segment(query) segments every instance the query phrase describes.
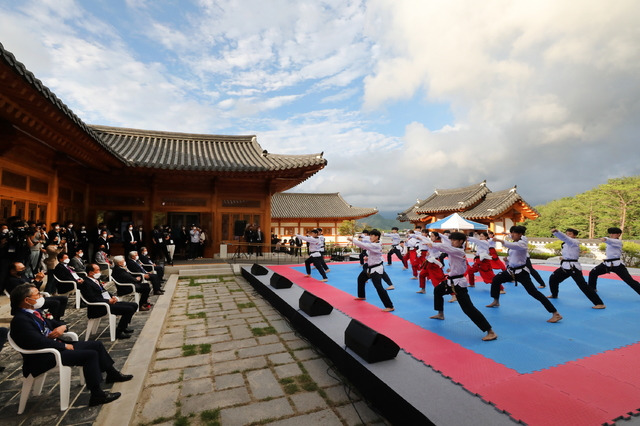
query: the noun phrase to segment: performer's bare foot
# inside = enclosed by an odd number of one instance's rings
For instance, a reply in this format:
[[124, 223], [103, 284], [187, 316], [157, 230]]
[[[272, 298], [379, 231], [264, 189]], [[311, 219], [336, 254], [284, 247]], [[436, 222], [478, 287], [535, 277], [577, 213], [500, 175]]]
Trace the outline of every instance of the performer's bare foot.
[[422, 290], [415, 292], [420, 294], [424, 294], [427, 292], [423, 289], [420, 289]]
[[482, 339], [484, 341], [489, 341], [496, 340], [498, 336], [497, 335], [491, 328], [487, 333], [487, 335], [483, 336]]
[[415, 276], [414, 276], [410, 278], [413, 280], [417, 280], [419, 278]]
[[390, 307], [382, 309], [383, 312], [391, 312], [395, 310], [393, 307]]
[[327, 282], [328, 280], [328, 278], [325, 278], [320, 281], [324, 282]]
[[325, 272], [331, 272], [330, 269], [326, 269]]
[[548, 294], [547, 298], [551, 299], [555, 299], [559, 298], [557, 296], [549, 295]]
[[501, 294], [506, 294], [506, 291], [505, 290], [501, 290], [500, 293]]
[[558, 312], [554, 312], [552, 317], [548, 320], [546, 321], [550, 323], [555, 323], [563, 319], [563, 318]]
[[457, 302], [457, 298], [456, 295], [453, 295], [449, 301], [447, 302], [452, 303]]
[[363, 297], [362, 298], [360, 297], [355, 297], [357, 298], [354, 298], [354, 300], [363, 301], [367, 299]]
[[388, 287], [387, 286], [386, 290], [393, 290], [396, 288], [392, 285]]
[[467, 287], [475, 287], [475, 284], [471, 284]]
[[402, 271], [403, 270], [407, 270], [409, 268], [407, 267], [403, 267]]
[[546, 285], [542, 284], [543, 285], [539, 285], [538, 288], [541, 289], [546, 288]]
[[499, 307], [500, 305], [498, 301], [494, 299], [494, 301], [488, 305], [486, 305], [486, 307], [491, 308], [495, 307]]
[[443, 320], [445, 319], [443, 312], [439, 312], [439, 313], [435, 315], [430, 317], [430, 319], [434, 319]]
[[596, 309], [604, 309], [607, 307], [603, 304], [598, 304], [600, 305], [595, 305], [591, 308]]
[[308, 275], [304, 275], [305, 278], [309, 278], [311, 276], [307, 274]]

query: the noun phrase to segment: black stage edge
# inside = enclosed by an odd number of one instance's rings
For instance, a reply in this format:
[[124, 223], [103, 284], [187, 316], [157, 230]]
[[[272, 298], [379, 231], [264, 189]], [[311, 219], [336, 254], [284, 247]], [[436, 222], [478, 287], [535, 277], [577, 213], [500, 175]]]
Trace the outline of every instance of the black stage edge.
[[[320, 317], [311, 317], [293, 306], [280, 296], [280, 292], [287, 289], [275, 289], [269, 285], [268, 276], [256, 276], [243, 267], [242, 274], [260, 295], [268, 301], [284, 316], [288, 319], [293, 326], [332, 361], [338, 370], [356, 386], [361, 394], [386, 418], [395, 424], [412, 425], [430, 425], [434, 424], [419, 411], [401, 397], [390, 387], [363, 365], [363, 361], [356, 359], [357, 355], [351, 353], [344, 345], [344, 336], [341, 342], [335, 341], [312, 321]], [[303, 291], [299, 291], [302, 296]], [[331, 315], [323, 317], [327, 318]]]
[[309, 316], [299, 308], [299, 300], [305, 290], [297, 285], [277, 289], [271, 286], [271, 282], [280, 283], [279, 275], [270, 270], [267, 275], [254, 275], [249, 266], [240, 268], [242, 275], [262, 297], [270, 303], [303, 335], [332, 361], [343, 375], [357, 387], [359, 391], [387, 420], [398, 425], [435, 425], [512, 426], [518, 423], [506, 414], [442, 375], [401, 349], [394, 359], [369, 364], [357, 354], [345, 346], [345, 332], [352, 319], [335, 308], [329, 315]]

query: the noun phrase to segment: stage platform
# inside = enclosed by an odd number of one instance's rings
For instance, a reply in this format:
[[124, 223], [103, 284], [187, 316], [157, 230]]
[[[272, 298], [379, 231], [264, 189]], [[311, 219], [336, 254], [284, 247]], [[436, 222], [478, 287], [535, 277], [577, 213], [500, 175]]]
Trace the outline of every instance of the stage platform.
[[[521, 287], [508, 283], [499, 308], [485, 308], [490, 301], [489, 288], [477, 275], [476, 287], [469, 290], [473, 302], [487, 318], [499, 336], [496, 341], [482, 342], [482, 333], [461, 311], [456, 303], [445, 303], [445, 321], [428, 319], [433, 313], [432, 285], [427, 283], [427, 294], [417, 294], [418, 284], [399, 262], [386, 268], [396, 289], [388, 292], [397, 310], [385, 314], [372, 284], [367, 284], [367, 301], [355, 301], [356, 278], [361, 269], [357, 262], [330, 263], [329, 281], [324, 283], [314, 269], [311, 279], [304, 277], [304, 266], [269, 266], [267, 275], [252, 275], [250, 266], [243, 267], [242, 272], [252, 285], [331, 359], [336, 365], [384, 415], [396, 424], [506, 425], [519, 422], [534, 425], [588, 425], [611, 424], [620, 419], [632, 419], [636, 424], [640, 401], [640, 323], [637, 319], [640, 308], [640, 296], [615, 276], [600, 276], [598, 291], [608, 309], [596, 310], [570, 279], [561, 284], [559, 299], [551, 300], [565, 319], [555, 324], [546, 323], [550, 314]], [[369, 364], [344, 345], [344, 332], [353, 318], [391, 339], [402, 348], [395, 359]], [[305, 290], [330, 303], [335, 308], [329, 316], [310, 317], [298, 309], [298, 300]], [[294, 285], [287, 289], [275, 289], [268, 284], [273, 273], [288, 278]], [[552, 267], [536, 266], [547, 283]]]

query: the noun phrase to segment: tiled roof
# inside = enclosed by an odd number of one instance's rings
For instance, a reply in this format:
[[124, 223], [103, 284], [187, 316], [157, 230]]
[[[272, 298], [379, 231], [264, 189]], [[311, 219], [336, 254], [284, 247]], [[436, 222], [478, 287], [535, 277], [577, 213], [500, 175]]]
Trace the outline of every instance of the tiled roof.
[[486, 186], [486, 180], [478, 184], [461, 188], [449, 189], [436, 189], [432, 195], [420, 203], [414, 211], [419, 214], [431, 214], [440, 212], [457, 211], [467, 210], [479, 202], [487, 194], [491, 192]]
[[403, 222], [407, 221], [411, 222], [412, 221], [418, 221], [424, 215], [420, 215], [416, 213], [416, 210], [420, 204], [420, 203], [419, 199], [418, 202], [412, 206], [405, 210], [399, 213], [398, 214], [396, 219]]
[[539, 216], [539, 213], [531, 206], [523, 200], [521, 196], [517, 193], [515, 185], [513, 188], [501, 191], [489, 193], [481, 203], [466, 211], [460, 213], [461, 216], [467, 219], [482, 219], [494, 217], [503, 213], [517, 203], [521, 203], [526, 210], [530, 210], [535, 217]]
[[277, 193], [272, 196], [271, 205], [271, 214], [273, 219], [290, 218], [337, 218], [354, 219], [366, 217], [374, 214], [379, 211], [375, 208], [369, 208], [353, 207], [344, 200], [339, 193]]
[[57, 109], [63, 113], [73, 122], [81, 128], [85, 132], [99, 145], [106, 149], [113, 154], [110, 150], [87, 124], [86, 124], [65, 104], [29, 70], [22, 63], [17, 60], [13, 54], [5, 49], [1, 42], [0, 45], [0, 59], [13, 69], [13, 71], [19, 75], [32, 87], [42, 94], [44, 98], [48, 100]]
[[92, 127], [107, 145], [131, 166], [160, 169], [206, 171], [241, 172], [266, 172], [311, 167], [320, 169], [327, 163], [322, 154], [298, 155], [286, 155], [272, 154], [262, 149], [254, 136], [234, 136], [194, 134], [143, 130], [92, 125]]

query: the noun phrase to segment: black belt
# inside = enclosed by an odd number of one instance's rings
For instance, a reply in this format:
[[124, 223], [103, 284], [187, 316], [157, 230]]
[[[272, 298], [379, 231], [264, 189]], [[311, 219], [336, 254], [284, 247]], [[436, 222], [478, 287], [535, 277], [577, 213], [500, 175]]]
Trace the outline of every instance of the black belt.
[[561, 260], [561, 263], [566, 262], [578, 262], [578, 259], [565, 259]]
[[464, 276], [464, 274], [460, 274], [462, 275], [450, 276], [448, 278], [449, 280], [453, 280], [461, 278], [465, 277]]
[[373, 265], [368, 265], [367, 268], [367, 274], [370, 274], [371, 270], [379, 266], [383, 265], [383, 262], [380, 262], [380, 263]]
[[619, 258], [612, 258], [610, 259], [604, 259], [604, 262], [609, 262], [618, 261], [621, 259]]

